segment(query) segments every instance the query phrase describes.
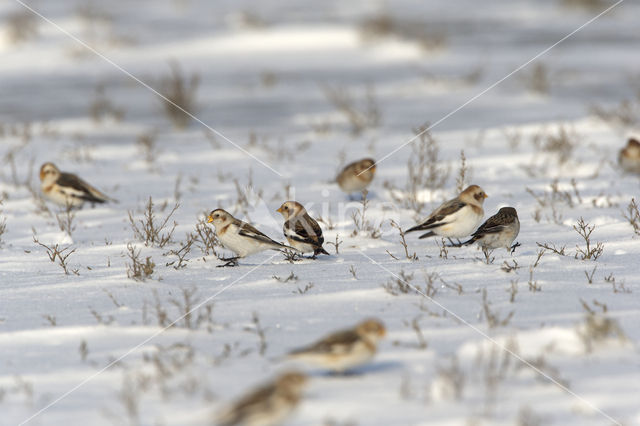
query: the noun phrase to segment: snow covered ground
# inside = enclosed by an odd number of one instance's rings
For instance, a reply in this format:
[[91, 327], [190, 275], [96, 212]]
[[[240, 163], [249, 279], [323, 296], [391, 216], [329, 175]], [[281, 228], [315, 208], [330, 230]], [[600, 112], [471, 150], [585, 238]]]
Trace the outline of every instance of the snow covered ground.
[[[640, 33], [636, 30], [640, 4], [628, 0], [447, 118], [441, 119], [613, 4], [606, 1], [506, 1], [346, 2], [159, 0], [103, 3], [74, 0], [30, 3], [37, 11], [108, 58], [111, 64], [13, 0], [0, 4], [0, 230], [0, 336], [0, 424], [67, 425], [210, 425], [216, 412], [245, 391], [289, 368], [303, 369], [311, 378], [303, 400], [287, 425], [640, 424], [639, 235], [625, 217], [629, 203], [640, 195], [640, 178], [620, 172], [615, 159], [627, 136], [640, 132]], [[476, 247], [442, 248], [442, 241], [407, 235], [409, 259], [391, 220], [406, 229], [456, 193], [462, 149], [469, 167], [463, 183], [480, 184], [487, 193], [485, 218], [507, 205], [517, 208], [521, 222], [520, 246], [513, 255], [496, 249], [487, 260]], [[220, 206], [282, 241], [282, 219], [276, 210], [285, 199], [297, 199], [322, 221], [329, 256], [291, 263], [276, 251], [245, 258], [237, 268], [225, 268], [200, 237], [184, 248], [198, 228], [206, 237], [205, 213]], [[373, 362], [344, 377], [281, 360], [286, 352], [368, 317], [381, 318], [389, 330]], [[38, 169], [47, 160], [80, 176], [120, 201], [67, 214], [40, 200]], [[165, 94], [163, 81], [177, 65], [184, 80], [197, 76], [195, 116], [227, 137], [233, 144], [193, 119], [184, 130], [173, 126], [159, 97], [116, 66]], [[349, 200], [331, 180], [343, 164], [367, 156], [382, 160], [368, 196], [364, 226], [360, 226], [363, 203]], [[175, 229], [167, 245], [147, 244], [136, 237], [128, 215], [139, 227], [150, 196], [160, 221], [179, 203], [163, 233]], [[417, 127], [434, 122], [433, 142], [418, 140], [385, 157], [411, 139]], [[131, 249], [153, 270], [143, 281], [132, 278]], [[574, 228], [581, 218], [591, 227], [592, 259], [583, 259], [587, 243]], [[66, 256], [66, 271], [46, 253], [57, 244]], [[419, 152], [436, 146], [438, 160], [419, 163]], [[407, 162], [426, 175], [410, 182]]]

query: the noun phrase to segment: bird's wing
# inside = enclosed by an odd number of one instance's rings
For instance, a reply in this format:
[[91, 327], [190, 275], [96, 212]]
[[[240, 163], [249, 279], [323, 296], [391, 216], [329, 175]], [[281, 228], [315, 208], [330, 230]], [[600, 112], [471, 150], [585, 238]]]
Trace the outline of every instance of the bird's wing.
[[404, 232], [411, 232], [417, 230], [426, 230], [438, 227], [448, 223], [448, 218], [460, 210], [468, 204], [458, 199], [454, 199], [444, 203], [440, 206], [422, 223], [411, 228]]
[[511, 218], [504, 214], [498, 213], [485, 221], [471, 236], [477, 236], [494, 233], [498, 233], [504, 230], [509, 223], [511, 222]]
[[346, 330], [344, 331], [340, 331], [332, 334], [309, 346], [291, 352], [292, 355], [309, 352], [318, 353], [335, 353], [347, 351], [349, 346], [359, 340], [359, 336], [354, 330]]
[[103, 203], [109, 198], [102, 194], [96, 189], [76, 175], [69, 173], [61, 173], [56, 182], [67, 195], [77, 198], [96, 203]]
[[318, 246], [322, 245], [324, 241], [321, 228], [319, 227], [318, 223], [307, 214], [306, 214], [301, 218], [294, 218], [291, 220], [286, 222], [284, 227], [285, 235], [293, 240]]
[[254, 227], [247, 223], [236, 219], [236, 224], [239, 229], [239, 235], [240, 235], [255, 239], [265, 243], [286, 248], [289, 246], [276, 242], [265, 234], [258, 230]]
[[56, 182], [63, 190], [67, 195], [77, 198], [96, 203], [103, 203], [110, 200], [115, 202], [115, 200], [109, 197], [85, 181], [74, 174], [62, 172], [56, 181]]
[[255, 410], [258, 406], [267, 404], [270, 402], [270, 398], [276, 391], [276, 384], [268, 384], [259, 388], [238, 400], [218, 421], [218, 425], [227, 426], [235, 425], [242, 421], [245, 417]]

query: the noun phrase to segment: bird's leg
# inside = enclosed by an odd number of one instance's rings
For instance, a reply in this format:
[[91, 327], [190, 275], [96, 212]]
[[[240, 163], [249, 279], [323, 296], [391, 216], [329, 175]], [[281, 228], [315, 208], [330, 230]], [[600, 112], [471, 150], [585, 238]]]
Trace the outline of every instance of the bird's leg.
[[494, 251], [485, 247], [482, 247], [482, 251], [485, 257], [485, 260], [486, 264], [490, 264], [493, 263], [494, 258], [491, 258], [491, 257], [492, 252]]
[[514, 253], [517, 247], [521, 246], [522, 245], [518, 242], [517, 242], [512, 246], [510, 247], [511, 253], [512, 254]]
[[219, 259], [227, 263], [224, 263], [223, 265], [219, 265], [216, 267], [231, 267], [238, 266], [238, 258], [240, 257], [233, 257], [229, 258], [221, 258]]
[[448, 237], [447, 238], [450, 244], [448, 247], [461, 247], [462, 245], [462, 244], [459, 239], [455, 239], [457, 240], [457, 243], [454, 243], [452, 239]]

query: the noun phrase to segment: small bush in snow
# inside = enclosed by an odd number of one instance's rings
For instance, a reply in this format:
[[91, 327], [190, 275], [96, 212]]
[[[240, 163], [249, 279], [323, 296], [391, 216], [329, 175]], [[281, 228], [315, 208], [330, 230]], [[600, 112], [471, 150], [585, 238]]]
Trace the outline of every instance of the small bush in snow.
[[33, 241], [40, 246], [46, 249], [48, 257], [51, 261], [55, 263], [57, 259], [57, 261], [60, 266], [63, 270], [66, 275], [70, 275], [72, 273], [79, 276], [79, 270], [70, 268], [68, 264], [68, 259], [70, 255], [74, 253], [77, 249], [70, 249], [70, 246], [62, 248], [57, 244], [49, 246], [45, 244], [40, 242], [34, 234]]
[[139, 240], [144, 242], [146, 246], [156, 246], [161, 248], [170, 242], [177, 223], [175, 221], [171, 228], [168, 223], [172, 216], [179, 207], [177, 202], [169, 213], [164, 219], [157, 219], [152, 197], [148, 197], [150, 198], [145, 206], [144, 217], [136, 222], [131, 211], [128, 212], [129, 221], [134, 232], [134, 237]]
[[139, 281], [144, 281], [153, 274], [155, 265], [150, 256], [146, 257], [145, 262], [140, 259], [141, 250], [136, 251], [136, 247], [129, 244], [127, 244], [127, 255], [131, 261], [131, 264], [127, 264], [127, 276], [132, 279]]
[[637, 202], [633, 197], [627, 207], [627, 211], [622, 214], [628, 221], [633, 228], [635, 234], [640, 236], [640, 211]]
[[574, 230], [585, 240], [585, 247], [576, 246], [576, 251], [575, 258], [583, 260], [597, 260], [602, 255], [604, 248], [604, 244], [598, 241], [594, 247], [590, 239], [591, 234], [595, 228], [595, 225], [590, 225], [581, 217], [576, 225], [573, 226]]

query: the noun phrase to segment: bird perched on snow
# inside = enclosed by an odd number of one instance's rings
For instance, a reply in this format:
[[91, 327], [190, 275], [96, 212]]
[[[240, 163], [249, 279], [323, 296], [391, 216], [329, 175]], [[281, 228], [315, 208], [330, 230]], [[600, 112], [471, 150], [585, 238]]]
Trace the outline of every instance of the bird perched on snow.
[[295, 201], [287, 201], [280, 206], [277, 211], [282, 214], [285, 219], [283, 230], [284, 234], [290, 245], [302, 253], [313, 252], [313, 257], [319, 254], [330, 255], [322, 246], [324, 239], [321, 228], [316, 221], [307, 212], [303, 205]]
[[482, 206], [487, 195], [478, 185], [471, 185], [461, 192], [459, 196], [442, 204], [434, 211], [430, 215], [424, 222], [409, 229], [405, 233], [416, 231], [429, 231], [419, 237], [420, 239], [430, 237], [436, 235], [449, 238], [461, 238], [470, 235], [478, 226], [481, 223], [484, 213]]
[[374, 159], [364, 159], [348, 164], [337, 176], [336, 181], [340, 187], [345, 193], [350, 194], [354, 192], [360, 192], [368, 187], [374, 178], [376, 168]]
[[304, 374], [297, 372], [287, 372], [279, 376], [274, 380], [259, 387], [245, 395], [226, 410], [216, 419], [216, 424], [220, 426], [234, 426], [238, 425], [249, 426], [273, 426], [281, 424], [289, 417], [300, 402], [304, 388], [308, 380]]
[[386, 330], [383, 324], [375, 319], [369, 319], [358, 324], [353, 328], [333, 333], [310, 345], [293, 351], [288, 354], [289, 358], [306, 362], [340, 373], [364, 364], [372, 359], [377, 350], [377, 342], [384, 337]]
[[494, 215], [488, 219], [472, 234], [472, 238], [461, 245], [468, 245], [476, 242], [484, 249], [494, 249], [503, 247], [512, 253], [519, 244], [512, 245], [520, 230], [520, 224], [516, 210], [511, 207], [503, 207]]
[[293, 248], [277, 242], [247, 223], [237, 219], [223, 209], [216, 209], [209, 213], [207, 223], [213, 223], [216, 230], [217, 237], [224, 247], [234, 252], [237, 256], [235, 257], [224, 259], [228, 263], [220, 266], [233, 266], [237, 265], [237, 259], [262, 251], [271, 249], [276, 250]]
[[41, 189], [44, 195], [51, 201], [59, 205], [66, 207], [81, 207], [85, 202], [96, 203], [104, 203], [108, 201], [115, 201], [74, 174], [62, 172], [51, 162], [47, 162], [41, 166], [39, 175], [41, 182]]
[[626, 171], [632, 173], [640, 173], [640, 142], [636, 139], [630, 138], [625, 148], [620, 151], [618, 159], [620, 166]]

